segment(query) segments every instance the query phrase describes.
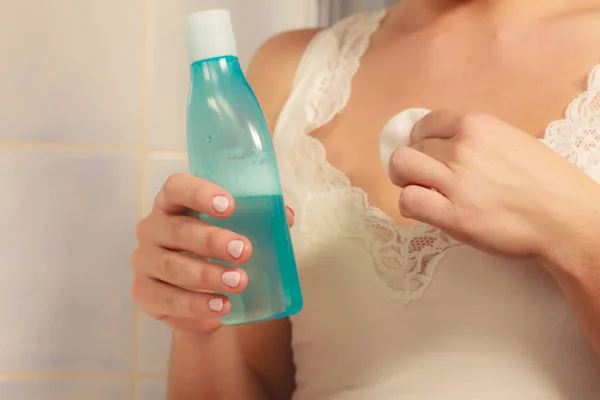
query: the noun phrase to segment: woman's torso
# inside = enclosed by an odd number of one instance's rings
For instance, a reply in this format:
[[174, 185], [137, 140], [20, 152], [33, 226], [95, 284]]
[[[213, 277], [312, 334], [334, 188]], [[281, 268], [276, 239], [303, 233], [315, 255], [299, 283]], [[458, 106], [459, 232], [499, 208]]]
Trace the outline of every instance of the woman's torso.
[[[562, 118], [565, 106], [587, 88], [583, 80], [600, 60], [600, 45], [595, 55], [581, 40], [590, 29], [578, 29], [587, 21], [567, 27], [552, 24], [545, 30], [485, 34], [480, 27], [467, 25], [459, 29], [394, 32], [385, 23], [378, 31], [383, 13], [356, 15], [315, 37], [300, 64], [293, 91], [274, 131], [286, 201], [296, 209], [298, 222], [293, 234], [305, 299], [305, 311], [292, 319], [294, 356], [297, 369], [297, 400], [387, 398], [446, 399], [600, 399], [600, 364], [554, 282], [537, 266], [487, 256], [454, 241], [433, 228], [402, 219], [396, 208], [398, 190], [388, 182], [378, 157], [378, 134], [389, 119], [400, 112], [413, 107], [446, 108], [490, 113], [540, 137], [550, 122]], [[550, 124], [544, 141], [600, 180], [596, 166], [600, 160], [600, 68], [591, 75], [589, 89], [569, 108], [568, 118]]]

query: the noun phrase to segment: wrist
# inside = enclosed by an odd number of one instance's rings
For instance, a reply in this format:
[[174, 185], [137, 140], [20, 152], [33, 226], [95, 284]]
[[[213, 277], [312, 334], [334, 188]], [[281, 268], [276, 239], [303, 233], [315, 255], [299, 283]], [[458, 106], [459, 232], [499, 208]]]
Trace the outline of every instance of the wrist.
[[571, 234], [566, 236], [559, 242], [555, 242], [553, 246], [544, 254], [541, 263], [555, 278], [561, 286], [567, 286], [572, 287], [580, 285], [587, 281], [591, 275], [596, 273], [600, 268], [600, 221], [587, 219], [586, 222], [579, 225], [579, 229], [574, 229]]
[[216, 346], [224, 342], [227, 342], [235, 338], [235, 329], [223, 326], [214, 331], [206, 333], [199, 333], [173, 329], [172, 334], [174, 342], [183, 344], [211, 346]]
[[577, 280], [590, 268], [599, 263], [600, 257], [600, 186], [594, 184], [591, 190], [580, 190], [577, 198], [561, 199], [553, 204], [549, 211], [554, 221], [553, 227], [548, 226], [545, 230], [546, 234], [542, 246], [542, 250], [538, 260], [548, 270], [562, 279]]

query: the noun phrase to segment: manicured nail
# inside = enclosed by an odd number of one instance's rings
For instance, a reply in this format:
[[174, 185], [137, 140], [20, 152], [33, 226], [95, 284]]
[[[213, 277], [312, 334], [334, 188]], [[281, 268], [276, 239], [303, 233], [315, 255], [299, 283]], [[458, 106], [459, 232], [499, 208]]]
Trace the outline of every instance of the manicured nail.
[[295, 216], [295, 212], [294, 211], [291, 207], [287, 206], [286, 205], [286, 209], [293, 215], [291, 216]]
[[229, 207], [230, 202], [228, 198], [223, 196], [214, 196], [212, 200], [212, 205], [215, 211], [219, 213], [223, 213], [226, 212]]
[[233, 271], [227, 271], [229, 272], [225, 272], [222, 276], [222, 282], [227, 286], [233, 288], [237, 288], [239, 285], [241, 280], [241, 276], [239, 272]]
[[215, 312], [221, 312], [223, 309], [223, 300], [220, 298], [214, 298], [210, 300], [209, 299], [208, 307], [209, 305], [209, 309]]
[[245, 246], [243, 241], [238, 240], [234, 240], [230, 242], [229, 242], [227, 246], [227, 251], [229, 255], [236, 259], [240, 258], [243, 252]]

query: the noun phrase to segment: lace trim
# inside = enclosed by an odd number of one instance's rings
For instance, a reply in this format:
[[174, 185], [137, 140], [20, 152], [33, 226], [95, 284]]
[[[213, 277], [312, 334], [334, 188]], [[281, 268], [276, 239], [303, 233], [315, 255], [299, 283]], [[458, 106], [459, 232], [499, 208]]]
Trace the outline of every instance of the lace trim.
[[543, 142], [561, 156], [567, 159], [587, 173], [592, 178], [600, 183], [600, 175], [596, 167], [600, 164], [600, 64], [592, 70], [589, 76], [587, 90], [580, 95], [567, 106], [565, 119], [552, 122], [547, 128]]
[[[436, 267], [450, 249], [462, 244], [436, 228], [423, 224], [412, 227], [400, 226], [390, 217], [378, 208], [369, 204], [367, 192], [353, 186], [347, 176], [328, 162], [325, 148], [321, 142], [309, 134], [332, 121], [349, 101], [352, 87], [351, 82], [359, 67], [361, 58], [367, 50], [372, 36], [378, 28], [386, 12], [372, 14], [359, 14], [346, 20], [332, 28], [329, 32], [337, 37], [340, 44], [339, 53], [331, 55], [331, 60], [308, 95], [309, 102], [306, 106], [307, 124], [295, 154], [300, 165], [306, 165], [302, 158], [310, 159], [318, 176], [304, 204], [299, 229], [313, 240], [328, 242], [338, 237], [355, 240], [370, 251], [377, 273], [392, 292], [392, 296], [406, 303], [421, 298], [431, 283]], [[596, 179], [600, 181], [600, 65], [590, 75], [588, 90], [572, 102], [567, 109], [566, 118], [548, 125], [543, 141], [558, 153], [589, 173], [595, 170]]]
[[392, 289], [391, 296], [406, 304], [421, 297], [430, 283], [439, 262], [450, 248], [458, 246], [458, 242], [434, 227], [424, 224], [408, 227], [397, 225], [389, 216], [379, 209], [369, 205], [366, 192], [351, 186], [346, 177], [336, 173], [339, 180], [329, 180], [321, 187], [312, 192], [304, 204], [300, 228], [305, 235], [313, 240], [330, 243], [340, 236], [355, 241], [370, 251], [376, 271], [388, 288]]
[[333, 27], [327, 32], [337, 40], [339, 52], [335, 54], [329, 54], [328, 64], [317, 78], [308, 99], [314, 99], [306, 107], [306, 118], [307, 124], [305, 128], [307, 134], [329, 123], [342, 108], [348, 103], [351, 92], [351, 80], [359, 69], [361, 56], [368, 50], [371, 38], [388, 12], [384, 12], [356, 14], [342, 21]]
[[328, 242], [339, 236], [355, 240], [370, 251], [377, 273], [392, 291], [392, 296], [406, 303], [421, 297], [430, 283], [436, 267], [448, 250], [460, 244], [434, 227], [423, 224], [412, 227], [400, 226], [390, 217], [378, 208], [369, 204], [367, 192], [353, 186], [347, 176], [327, 161], [326, 150], [320, 141], [312, 137], [310, 133], [332, 121], [349, 101], [352, 87], [351, 82], [360, 65], [360, 59], [368, 49], [372, 35], [376, 32], [387, 12], [359, 14], [349, 18], [332, 28], [329, 33], [338, 39], [339, 52], [332, 55], [327, 67], [316, 79], [316, 83], [307, 97], [312, 100], [306, 106], [307, 124], [300, 147], [307, 158], [316, 163], [316, 171], [319, 176], [318, 187], [313, 187], [304, 205], [299, 228], [311, 239]]

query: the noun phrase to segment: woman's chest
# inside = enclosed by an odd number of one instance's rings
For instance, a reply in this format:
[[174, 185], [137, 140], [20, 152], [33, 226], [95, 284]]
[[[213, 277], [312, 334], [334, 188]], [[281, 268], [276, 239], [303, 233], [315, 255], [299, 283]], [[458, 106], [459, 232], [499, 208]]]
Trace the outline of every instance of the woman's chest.
[[379, 161], [379, 135], [387, 122], [398, 113], [409, 108], [450, 109], [465, 112], [489, 113], [535, 136], [542, 137], [548, 125], [553, 121], [564, 118], [566, 107], [575, 97], [586, 89], [586, 79], [592, 67], [600, 61], [600, 50], [575, 51], [563, 45], [536, 48], [532, 43], [507, 48], [506, 44], [479, 42], [454, 46], [439, 40], [435, 43], [408, 44], [396, 46], [393, 55], [374, 46], [362, 59], [360, 68], [353, 78], [350, 98], [344, 108], [331, 122], [311, 134], [324, 145], [330, 163], [348, 176], [353, 185], [362, 189], [368, 194], [371, 203], [380, 208], [400, 223], [411, 224], [399, 215], [396, 205], [399, 190], [391, 185]]

